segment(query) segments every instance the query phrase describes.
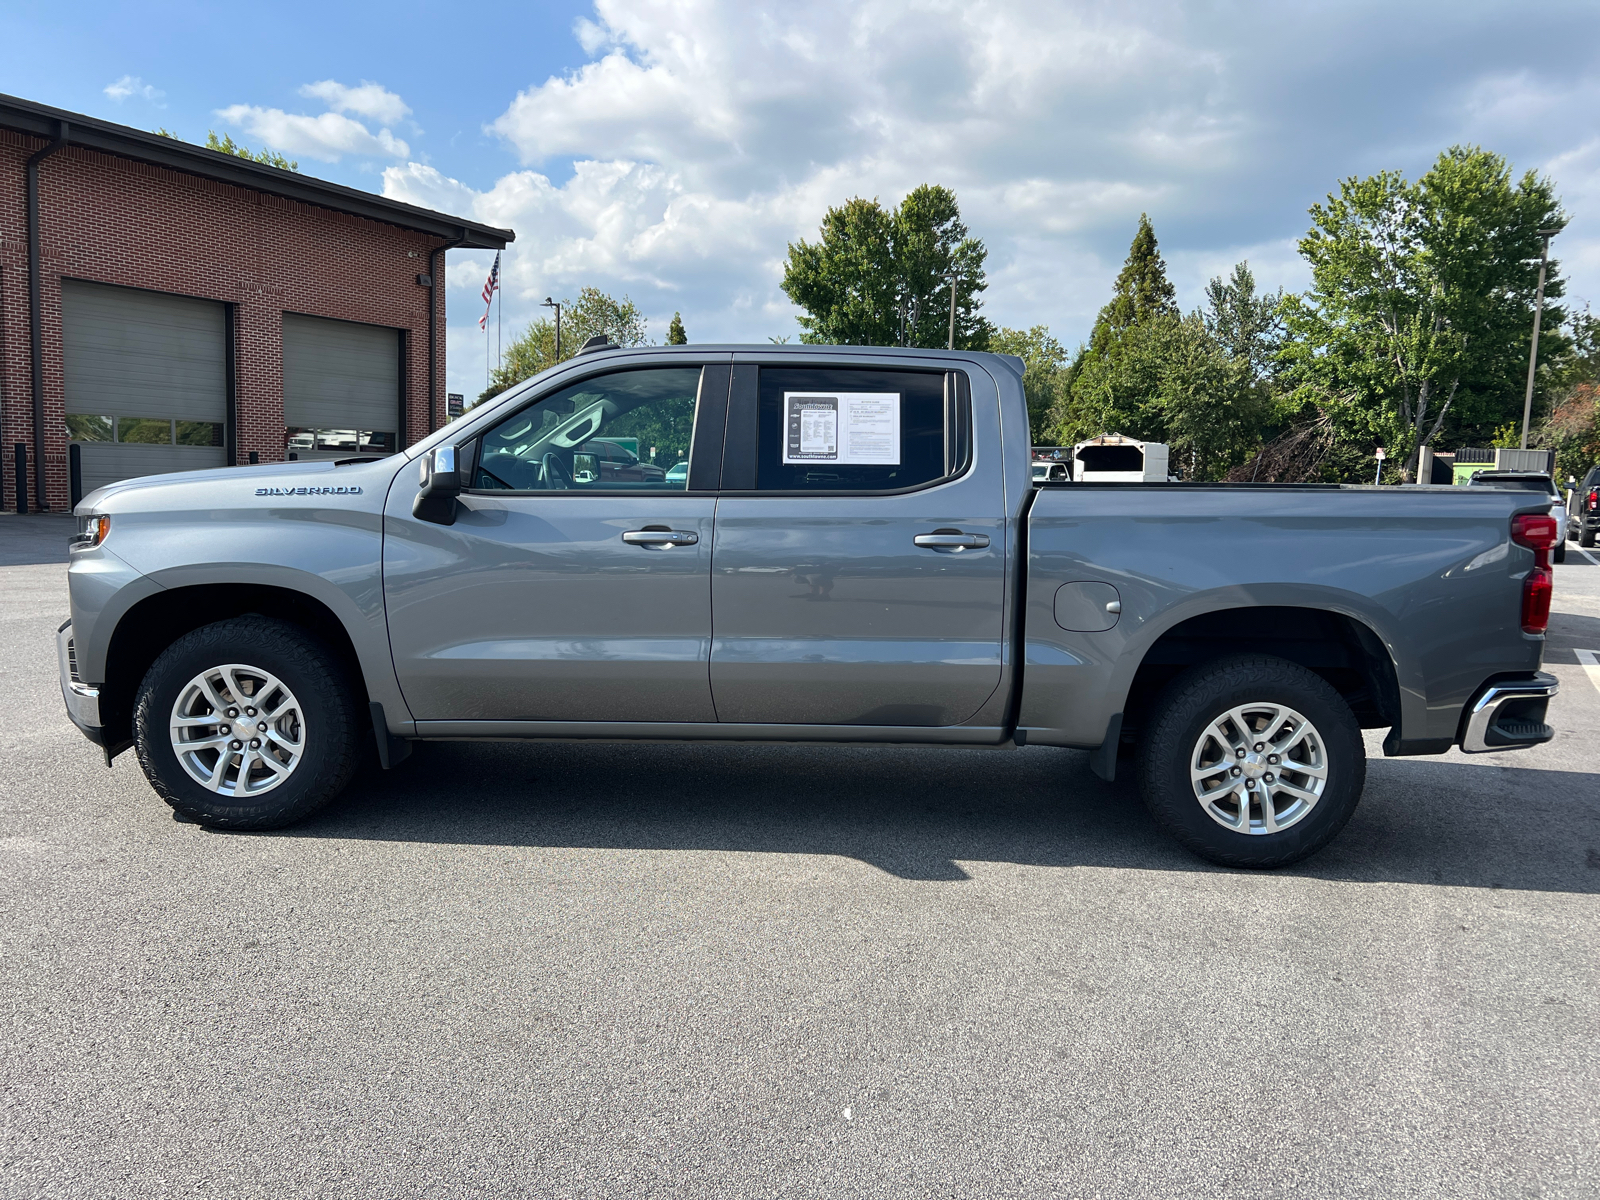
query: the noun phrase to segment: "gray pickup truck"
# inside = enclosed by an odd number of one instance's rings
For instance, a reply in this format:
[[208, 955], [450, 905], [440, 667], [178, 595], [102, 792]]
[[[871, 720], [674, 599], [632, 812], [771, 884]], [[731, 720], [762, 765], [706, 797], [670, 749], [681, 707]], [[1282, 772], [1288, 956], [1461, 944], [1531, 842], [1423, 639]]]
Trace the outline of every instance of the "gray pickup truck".
[[1290, 864], [1326, 844], [1350, 817], [1365, 782], [1364, 728], [1387, 728], [1386, 755], [1510, 749], [1548, 741], [1545, 709], [1558, 684], [1541, 671], [1556, 525], [1543, 498], [1494, 488], [1034, 483], [1020, 359], [985, 354], [844, 347], [694, 347], [591, 351], [524, 383], [395, 457], [233, 468], [130, 480], [84, 499], [70, 565], [71, 618], [58, 633], [63, 694], [73, 722], [111, 758], [131, 744], [151, 785], [177, 812], [214, 829], [265, 829], [299, 820], [336, 797], [363, 760], [392, 767], [423, 739], [640, 739], [1079, 747], [1106, 781], [1131, 757], [1156, 821], [1199, 856], [1236, 867]]

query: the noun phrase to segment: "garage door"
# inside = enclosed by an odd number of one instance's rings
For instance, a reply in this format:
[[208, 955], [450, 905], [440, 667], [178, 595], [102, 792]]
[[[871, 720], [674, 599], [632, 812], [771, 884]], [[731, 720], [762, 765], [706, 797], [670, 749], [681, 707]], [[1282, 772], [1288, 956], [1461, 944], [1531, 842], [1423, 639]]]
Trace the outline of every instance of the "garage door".
[[386, 327], [285, 313], [283, 317], [284, 407], [288, 453], [300, 459], [339, 458], [362, 454], [389, 454], [396, 449], [401, 383], [400, 331]]
[[83, 492], [129, 477], [226, 465], [226, 324], [224, 306], [214, 301], [63, 279], [63, 340], [68, 437], [81, 446]]

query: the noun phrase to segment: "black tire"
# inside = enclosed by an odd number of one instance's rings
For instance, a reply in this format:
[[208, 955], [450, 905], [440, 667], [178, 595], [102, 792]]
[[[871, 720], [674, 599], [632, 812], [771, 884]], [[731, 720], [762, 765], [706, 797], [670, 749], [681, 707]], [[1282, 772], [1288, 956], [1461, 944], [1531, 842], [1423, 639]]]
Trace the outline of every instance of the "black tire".
[[[1340, 831], [1353, 812], [1365, 785], [1366, 755], [1359, 724], [1341, 696], [1321, 676], [1278, 657], [1240, 655], [1193, 667], [1172, 681], [1157, 700], [1140, 749], [1140, 783], [1144, 801], [1157, 823], [1191, 852], [1214, 863], [1228, 867], [1271, 868], [1298, 862], [1322, 848]], [[1321, 794], [1304, 815], [1280, 831], [1249, 834], [1230, 829], [1213, 818], [1197, 796], [1190, 777], [1190, 758], [1210, 724], [1238, 706], [1280, 704], [1298, 712], [1314, 726], [1323, 744], [1328, 775]], [[1201, 756], [1201, 767], [1213, 760]]]
[[1565, 563], [1567, 546], [1566, 540], [1563, 538], [1557, 545], [1552, 554], [1552, 561], [1557, 564]]
[[1585, 548], [1591, 548], [1595, 546], [1596, 540], [1596, 528], [1585, 526], [1580, 528], [1579, 546]]
[[[363, 728], [355, 688], [333, 652], [298, 626], [265, 617], [247, 616], [223, 621], [189, 632], [166, 649], [149, 669], [137, 693], [134, 715], [135, 743], [140, 764], [153, 789], [177, 812], [206, 827], [222, 830], [265, 830], [283, 827], [305, 818], [335, 798], [348, 782], [356, 764]], [[232, 796], [209, 789], [185, 770], [173, 745], [169, 726], [176, 704], [196, 677], [223, 664], [243, 664], [271, 674], [291, 693], [296, 703], [295, 725], [301, 744], [299, 756], [283, 780], [257, 795]], [[200, 751], [197, 758], [216, 762], [216, 752]], [[233, 777], [237, 779], [239, 758], [234, 758]], [[258, 765], [255, 773], [266, 776], [266, 767]]]

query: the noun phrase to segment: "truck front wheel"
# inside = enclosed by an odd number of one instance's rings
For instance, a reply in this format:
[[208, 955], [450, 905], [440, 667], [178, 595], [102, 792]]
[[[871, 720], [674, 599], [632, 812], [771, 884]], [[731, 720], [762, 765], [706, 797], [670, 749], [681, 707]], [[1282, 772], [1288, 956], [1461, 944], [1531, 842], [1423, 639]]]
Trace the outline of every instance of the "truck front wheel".
[[153, 788], [175, 811], [207, 827], [233, 830], [271, 830], [300, 820], [331, 800], [345, 787], [357, 760], [360, 709], [345, 673], [327, 648], [293, 624], [248, 615], [211, 624], [182, 636], [157, 658], [138, 689], [134, 715], [135, 742], [141, 767]]
[[1145, 802], [1157, 823], [1193, 853], [1223, 866], [1265, 868], [1289, 865], [1318, 851], [1338, 833], [1353, 812], [1364, 786], [1366, 761], [1359, 725], [1347, 704], [1323, 678], [1296, 664], [1268, 656], [1236, 656], [1193, 667], [1172, 681], [1157, 702], [1140, 751], [1140, 783]]

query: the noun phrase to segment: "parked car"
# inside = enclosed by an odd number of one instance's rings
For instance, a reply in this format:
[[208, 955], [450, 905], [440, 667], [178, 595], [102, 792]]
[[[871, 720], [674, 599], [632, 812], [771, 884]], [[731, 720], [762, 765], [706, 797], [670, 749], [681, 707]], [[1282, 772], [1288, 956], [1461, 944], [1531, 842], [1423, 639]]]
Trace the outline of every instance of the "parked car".
[[[386, 768], [424, 739], [608, 739], [1079, 747], [1106, 781], [1131, 764], [1157, 823], [1197, 854], [1231, 866], [1271, 867], [1296, 861], [1328, 843], [1350, 817], [1365, 783], [1363, 728], [1384, 728], [1387, 756], [1518, 749], [1550, 740], [1545, 708], [1558, 683], [1540, 670], [1558, 530], [1544, 498], [1505, 488], [1410, 489], [1272, 485], [1033, 483], [1020, 358], [897, 348], [764, 346], [731, 351], [689, 346], [586, 352], [489, 401], [395, 457], [379, 461], [280, 463], [144, 478], [102, 488], [84, 499], [69, 568], [71, 615], [58, 632], [61, 686], [71, 720], [111, 758], [132, 745], [154, 790], [179, 813], [214, 829], [266, 829], [300, 820], [342, 791], [371, 737]], [[575, 479], [575, 457], [603, 457], [604, 438], [676, 437], [692, 428], [688, 489], [658, 477]]]
[[643, 485], [658, 484], [664, 479], [666, 472], [663, 468], [643, 461], [625, 446], [605, 439], [596, 439], [583, 446], [582, 450], [596, 455], [599, 463], [598, 481], [601, 486], [616, 485]]
[[1550, 513], [1556, 518], [1560, 533], [1559, 539], [1552, 553], [1552, 562], [1564, 563], [1566, 555], [1567, 525], [1565, 502], [1560, 490], [1551, 475], [1535, 472], [1493, 471], [1486, 470], [1474, 473], [1469, 480], [1468, 486], [1502, 488], [1533, 493], [1550, 498]]
[[1566, 534], [1577, 537], [1580, 547], [1589, 548], [1596, 546], [1596, 534], [1600, 532], [1600, 464], [1588, 472], [1581, 483], [1574, 490], [1569, 502], [1565, 527]]
[[678, 487], [686, 487], [688, 475], [688, 461], [681, 461], [666, 470], [665, 481]]

